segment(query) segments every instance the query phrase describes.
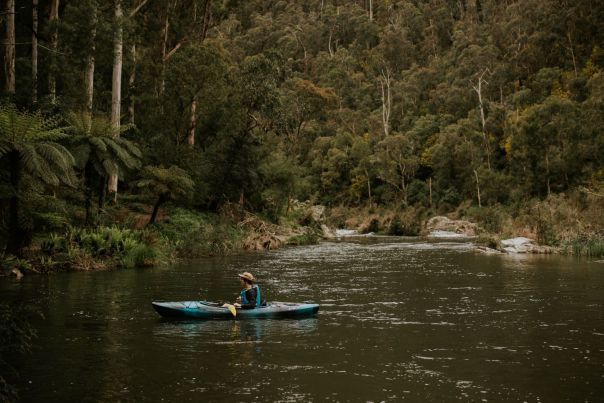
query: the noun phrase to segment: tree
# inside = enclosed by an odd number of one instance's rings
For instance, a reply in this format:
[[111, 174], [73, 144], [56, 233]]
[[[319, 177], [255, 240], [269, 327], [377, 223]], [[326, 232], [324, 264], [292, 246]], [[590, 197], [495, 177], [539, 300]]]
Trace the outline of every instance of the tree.
[[142, 174], [142, 179], [138, 182], [137, 186], [149, 194], [156, 195], [157, 197], [148, 225], [154, 224], [158, 211], [161, 205], [170, 200], [176, 200], [187, 195], [194, 187], [194, 183], [186, 172], [182, 169], [176, 166], [172, 166], [168, 168], [153, 166], [146, 166]]
[[59, 16], [59, 10], [60, 0], [51, 0], [49, 21], [51, 30], [51, 39], [50, 44], [51, 54], [50, 73], [48, 79], [49, 92], [51, 104], [56, 104], [56, 96], [58, 67], [56, 61], [56, 54], [58, 50]]
[[374, 157], [375, 162], [377, 166], [378, 177], [385, 182], [391, 185], [402, 196], [402, 200], [406, 205], [408, 201], [408, 187], [416, 172], [420, 162], [416, 142], [410, 136], [400, 133], [394, 133], [383, 139], [378, 145]]
[[[88, 112], [78, 114], [72, 113], [69, 118], [70, 130], [73, 134], [69, 139], [72, 145], [72, 151], [77, 167], [82, 170], [85, 199], [85, 222], [89, 224], [92, 217], [92, 200], [94, 188], [98, 188], [99, 209], [102, 205], [106, 180], [113, 173], [116, 166], [121, 170], [139, 168], [142, 154], [138, 147], [130, 141], [120, 136], [115, 138], [112, 123], [105, 117], [91, 117]], [[121, 132], [129, 130], [129, 126], [121, 126]]]
[[66, 138], [64, 130], [58, 127], [56, 119], [45, 118], [38, 114], [18, 112], [14, 107], [1, 107], [0, 112], [0, 160], [6, 167], [9, 174], [8, 192], [9, 204], [8, 226], [9, 236], [6, 251], [19, 256], [29, 240], [27, 230], [21, 225], [22, 219], [20, 209], [22, 194], [19, 187], [25, 175], [29, 175], [45, 185], [56, 186], [62, 183], [70, 185], [74, 184], [73, 166], [75, 162], [71, 153], [62, 145], [57, 142]]
[[[111, 119], [114, 137], [118, 138], [120, 133], [121, 111], [121, 97], [122, 63], [123, 36], [122, 35], [122, 21], [123, 13], [121, 0], [114, 0], [115, 27], [114, 36], [113, 63], [112, 86]], [[115, 167], [113, 172], [109, 175], [108, 189], [115, 201], [117, 200], [118, 182], [118, 167]]]
[[15, 0], [8, 0], [6, 3], [6, 22], [5, 57], [5, 72], [6, 76], [5, 87], [5, 91], [10, 94], [15, 94], [15, 63], [16, 57], [15, 46], [16, 42], [15, 33]]
[[32, 60], [31, 64], [32, 70], [32, 103], [37, 103], [38, 97], [37, 95], [38, 91], [38, 45], [37, 41], [38, 31], [38, 0], [32, 0], [32, 49], [31, 47], [32, 57], [31, 55]]

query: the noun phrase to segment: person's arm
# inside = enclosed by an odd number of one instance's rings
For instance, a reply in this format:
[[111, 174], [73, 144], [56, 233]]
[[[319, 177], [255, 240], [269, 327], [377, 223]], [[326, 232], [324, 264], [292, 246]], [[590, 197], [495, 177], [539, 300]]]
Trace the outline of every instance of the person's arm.
[[246, 296], [248, 303], [249, 304], [242, 304], [241, 307], [243, 309], [252, 309], [256, 307], [256, 288], [251, 288], [247, 290], [246, 291]]

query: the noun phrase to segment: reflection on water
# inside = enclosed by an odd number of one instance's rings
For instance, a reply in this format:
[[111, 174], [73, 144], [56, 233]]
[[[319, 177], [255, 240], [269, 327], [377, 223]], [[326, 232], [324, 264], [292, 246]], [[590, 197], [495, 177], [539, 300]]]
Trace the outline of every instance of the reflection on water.
[[[40, 335], [35, 353], [24, 363], [22, 384], [24, 401], [388, 401], [406, 399], [413, 401], [597, 401], [604, 390], [604, 264], [555, 256], [475, 256], [472, 244], [390, 237], [364, 237], [312, 246], [190, 262], [169, 268], [95, 273], [76, 273], [44, 277], [28, 277], [19, 283], [1, 279], [0, 291], [9, 298], [41, 302], [46, 319], [37, 324]], [[233, 300], [238, 293], [237, 272], [252, 271], [260, 280], [264, 295], [271, 300], [321, 303], [318, 317], [298, 320], [268, 320], [167, 321], [159, 317], [150, 306], [151, 300]]]
[[[180, 339], [193, 338], [202, 344], [216, 344], [263, 343], [262, 338], [263, 334], [277, 335], [282, 338], [295, 337], [317, 330], [318, 318], [288, 319], [228, 320], [188, 321], [162, 319], [158, 319], [153, 329], [153, 335], [158, 343], [174, 343]], [[217, 334], [225, 336], [219, 340], [215, 339]]]

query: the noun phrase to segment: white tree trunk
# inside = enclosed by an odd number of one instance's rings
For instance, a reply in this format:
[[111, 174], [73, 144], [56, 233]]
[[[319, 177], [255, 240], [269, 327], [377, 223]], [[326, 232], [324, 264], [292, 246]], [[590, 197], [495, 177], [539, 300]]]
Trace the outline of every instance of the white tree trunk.
[[5, 91], [8, 93], [15, 94], [15, 63], [16, 59], [15, 46], [15, 0], [7, 0], [6, 15], [6, 33], [5, 56], [5, 74], [6, 78], [5, 87]]
[[477, 195], [479, 208], [481, 208], [481, 196], [479, 182], [478, 174], [476, 169], [473, 170], [473, 171], [475, 175], [477, 191]]
[[[122, 21], [123, 14], [121, 0], [115, 0], [115, 12], [116, 28], [114, 34], [114, 58], [113, 65], [112, 88], [112, 104], [111, 119], [114, 137], [119, 137], [121, 113], [121, 84], [123, 43], [122, 34]], [[117, 166], [109, 178], [108, 189], [116, 201], [118, 186], [118, 177]]]
[[486, 129], [486, 122], [484, 108], [482, 93], [482, 84], [484, 83], [488, 84], [488, 82], [483, 78], [486, 73], [490, 71], [487, 67], [479, 77], [476, 85], [472, 85], [472, 87], [478, 96], [481, 121], [482, 132], [483, 136], [483, 140], [487, 157], [487, 166], [489, 170], [491, 169], [490, 160], [490, 149], [487, 136]]
[[51, 41], [50, 45], [51, 51], [51, 62], [49, 78], [49, 92], [50, 100], [53, 105], [56, 103], [56, 73], [57, 69], [56, 64], [56, 54], [58, 47], [58, 29], [59, 7], [60, 0], [52, 0], [49, 20], [51, 24], [55, 24], [51, 36]]
[[38, 25], [38, 0], [32, 0], [32, 66], [32, 102], [37, 104], [38, 71], [38, 45], [37, 41]]
[[191, 104], [191, 109], [190, 126], [187, 140], [187, 144], [191, 147], [193, 147], [195, 143], [195, 135], [197, 124], [197, 115], [196, 117], [197, 102], [194, 98]]
[[382, 70], [381, 75], [379, 79], [381, 88], [382, 110], [382, 116], [383, 128], [385, 136], [388, 137], [390, 130], [390, 123], [389, 125], [391, 110], [391, 77], [390, 72], [388, 68], [386, 68], [386, 71]]
[[373, 21], [373, 0], [369, 0], [369, 20], [372, 21]]
[[[165, 88], [165, 67], [167, 56], [167, 47], [169, 28], [169, 20], [170, 4], [168, 1], [166, 12], [166, 16], [164, 26], [163, 34], [162, 53], [162, 62], [159, 93], [159, 99], [163, 95]], [[161, 109], [163, 112], [163, 107]]]
[[93, 106], [94, 88], [95, 55], [96, 45], [95, 47], [96, 35], [97, 11], [94, 5], [92, 11], [91, 9], [93, 26], [91, 34], [92, 44], [87, 60], [85, 76], [86, 100], [86, 112], [91, 118], [92, 116]]

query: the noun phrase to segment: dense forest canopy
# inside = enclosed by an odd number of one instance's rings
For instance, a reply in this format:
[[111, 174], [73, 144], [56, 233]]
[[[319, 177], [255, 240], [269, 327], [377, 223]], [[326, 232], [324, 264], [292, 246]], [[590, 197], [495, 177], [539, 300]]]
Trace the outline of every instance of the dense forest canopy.
[[[596, 0], [375, 0], [345, 1], [169, 0], [51, 0], [7, 1], [3, 21], [6, 34], [2, 83], [4, 90], [0, 160], [4, 231], [60, 223], [62, 212], [75, 204], [86, 210], [86, 221], [96, 201], [102, 206], [107, 180], [114, 191], [119, 170], [119, 193], [139, 193], [138, 181], [158, 166], [171, 167], [193, 186], [186, 197], [169, 198], [201, 210], [216, 210], [226, 202], [237, 202], [276, 218], [294, 198], [329, 205], [421, 205], [447, 212], [466, 200], [482, 206], [513, 203], [581, 187], [600, 193], [604, 184], [604, 3]], [[27, 124], [38, 124], [45, 134], [25, 136]], [[14, 120], [23, 120], [23, 131], [15, 133]]]

